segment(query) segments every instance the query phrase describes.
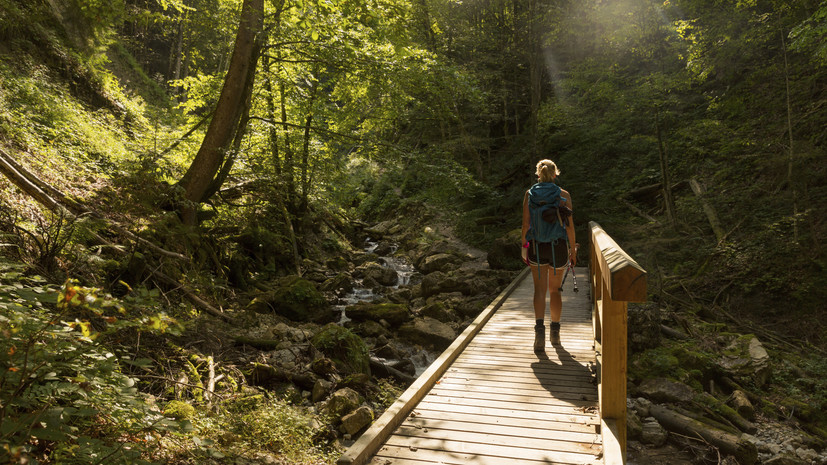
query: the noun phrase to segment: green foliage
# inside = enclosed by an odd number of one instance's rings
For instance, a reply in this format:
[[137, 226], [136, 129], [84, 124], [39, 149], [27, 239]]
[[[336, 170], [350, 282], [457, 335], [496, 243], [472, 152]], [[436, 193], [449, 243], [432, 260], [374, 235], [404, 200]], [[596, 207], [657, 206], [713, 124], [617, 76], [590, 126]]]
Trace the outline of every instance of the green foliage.
[[0, 457], [15, 462], [45, 458], [61, 463], [95, 463], [105, 456], [108, 463], [149, 463], [142, 459], [152, 443], [135, 440], [153, 432], [177, 429], [180, 425], [165, 418], [135, 387], [135, 380], [122, 373], [119, 358], [98, 342], [102, 336], [126, 329], [148, 330], [146, 323], [127, 319], [125, 307], [118, 301], [99, 295], [99, 290], [80, 286], [70, 280], [59, 290], [45, 284], [39, 278], [24, 278], [17, 267], [2, 262], [0, 266], [0, 355]]

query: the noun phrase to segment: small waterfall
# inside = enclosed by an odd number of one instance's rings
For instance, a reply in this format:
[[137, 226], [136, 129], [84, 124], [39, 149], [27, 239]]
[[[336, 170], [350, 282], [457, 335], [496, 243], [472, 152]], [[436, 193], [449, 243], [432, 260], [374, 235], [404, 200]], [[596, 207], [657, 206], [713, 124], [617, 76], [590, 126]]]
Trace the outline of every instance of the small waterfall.
[[[384, 267], [392, 269], [397, 273], [398, 279], [397, 284], [390, 288], [394, 289], [411, 284], [411, 280], [417, 273], [413, 265], [403, 258], [394, 256], [399, 246], [394, 244], [389, 247], [388, 256], [379, 256], [379, 261]], [[372, 302], [382, 298], [371, 289], [362, 286], [362, 280], [356, 280], [353, 291], [342, 297], [341, 304], [334, 306], [334, 310], [341, 313], [337, 324], [343, 324], [351, 320], [346, 315], [345, 307], [361, 302]], [[408, 357], [415, 366], [415, 376], [420, 376], [434, 360], [436, 356], [423, 349], [398, 342], [395, 342], [407, 352]], [[379, 242], [369, 239], [365, 240], [364, 251], [368, 253], [374, 253], [379, 247]]]

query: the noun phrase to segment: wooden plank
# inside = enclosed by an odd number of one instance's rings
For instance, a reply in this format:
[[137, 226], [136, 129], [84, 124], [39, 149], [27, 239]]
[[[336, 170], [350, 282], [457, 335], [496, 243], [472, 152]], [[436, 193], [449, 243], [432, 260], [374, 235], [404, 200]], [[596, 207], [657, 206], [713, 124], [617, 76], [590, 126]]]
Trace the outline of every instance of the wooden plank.
[[[533, 347], [516, 347], [505, 345], [498, 345], [491, 343], [477, 343], [480, 341], [476, 341], [466, 349], [465, 354], [478, 354], [486, 356], [494, 356], [498, 355], [510, 357], [515, 357], [528, 358], [532, 361], [537, 360], [542, 360], [559, 361], [559, 357], [557, 348], [551, 348], [543, 353], [539, 354], [533, 351]], [[569, 350], [562, 349], [560, 353], [564, 354], [566, 358], [584, 364], [595, 359], [595, 354], [594, 349], [579, 351], [576, 352]]]
[[444, 461], [444, 459], [437, 461], [429, 461], [412, 459], [398, 458], [392, 458], [377, 456], [371, 459], [367, 464], [370, 465], [429, 465], [433, 464], [444, 465], [465, 465], [459, 462]]
[[519, 402], [526, 405], [536, 404], [545, 405], [552, 405], [583, 408], [588, 407], [597, 407], [597, 401], [575, 399], [561, 399], [557, 397], [549, 398], [549, 393], [537, 393], [534, 395], [524, 393], [517, 395], [512, 392], [504, 394], [481, 390], [451, 389], [440, 386], [432, 389], [428, 396], [436, 396], [456, 398], [463, 401], [468, 399]]
[[[450, 421], [454, 421], [477, 424], [481, 427], [515, 427], [524, 430], [537, 430], [544, 431], [548, 434], [556, 434], [556, 432], [566, 432], [583, 434], [589, 437], [597, 432], [596, 424], [573, 423], [531, 418], [494, 416], [475, 413], [467, 413], [452, 411], [450, 415]], [[446, 416], [444, 411], [427, 409], [420, 405], [416, 408], [417, 416], [406, 419], [405, 423], [419, 424], [424, 425], [431, 421], [443, 421]]]
[[519, 361], [499, 360], [488, 360], [481, 358], [468, 358], [464, 357], [455, 362], [454, 366], [459, 367], [476, 367], [482, 369], [491, 369], [495, 370], [512, 369], [521, 369], [528, 366], [536, 373], [539, 368], [543, 368], [550, 372], [557, 374], [571, 376], [590, 376], [590, 367], [588, 364], [570, 363], [565, 363], [559, 364], [551, 362], [542, 363], [537, 361], [528, 363]]
[[[445, 379], [438, 383], [438, 387], [442, 388], [458, 390], [467, 390], [471, 391], [476, 390], [483, 392], [508, 394], [516, 392], [521, 392], [526, 395], [534, 393], [539, 396], [547, 398], [549, 394], [548, 390], [538, 383], [514, 383], [506, 381], [499, 382], [497, 381], [464, 381], [457, 379]], [[580, 400], [597, 402], [598, 399], [597, 390], [594, 388], [590, 389], [574, 389], [569, 392], [554, 392], [555, 396], [562, 400]]]
[[582, 454], [597, 455], [602, 452], [599, 435], [593, 435], [584, 442], [560, 440], [561, 434], [551, 438], [537, 431], [537, 436], [520, 435], [518, 436], [488, 433], [458, 429], [428, 428], [420, 428], [403, 424], [396, 431], [394, 435], [398, 437], [398, 441], [391, 438], [388, 443], [407, 443], [417, 447], [420, 443], [436, 439], [445, 442], [451, 441], [469, 443], [475, 443], [485, 446], [508, 446], [529, 449], [552, 450], [559, 452], [570, 452]]
[[[507, 376], [514, 374], [531, 374], [540, 377], [544, 375], [583, 379], [587, 382], [592, 375], [588, 367], [578, 364], [565, 370], [563, 365], [555, 365], [544, 363], [534, 363], [530, 365], [513, 365], [509, 366], [505, 365], [488, 364], [457, 360], [451, 367], [461, 371], [476, 372], [483, 373], [492, 371]], [[579, 368], [576, 372], [573, 368]]]
[[[467, 457], [467, 463], [481, 464], [490, 463], [484, 460], [488, 457], [501, 459], [505, 458], [510, 459], [512, 464], [519, 460], [530, 460], [548, 463], [572, 464], [593, 463], [602, 451], [596, 451], [590, 454], [526, 448], [521, 447], [462, 442], [458, 441], [434, 439], [415, 438], [393, 435], [388, 440], [386, 445], [380, 453], [383, 457], [389, 455], [390, 450], [385, 450], [385, 447], [396, 447], [398, 451], [408, 451], [401, 457], [410, 458], [433, 455], [435, 450], [440, 455], [446, 452], [453, 457], [462, 456]], [[500, 461], [495, 463], [505, 463]]]
[[511, 457], [502, 457], [479, 455], [472, 453], [435, 453], [425, 450], [411, 450], [407, 447], [385, 446], [378, 452], [376, 465], [395, 465], [405, 463], [421, 464], [466, 465], [545, 465], [552, 463], [566, 464], [568, 463], [585, 465], [601, 463], [599, 461], [575, 462], [570, 462], [543, 460], [517, 460]]
[[[547, 389], [554, 389], [566, 387], [575, 387], [590, 391], [594, 391], [595, 387], [590, 379], [573, 378], [573, 379], [558, 377], [552, 375], [542, 374], [539, 376], [527, 373], [512, 373], [507, 374], [514, 381], [528, 382], [541, 385]], [[502, 373], [495, 373], [476, 370], [464, 369], [461, 371], [452, 367], [451, 377], [480, 380], [489, 380], [494, 381], [503, 379]]]
[[371, 426], [336, 462], [340, 465], [363, 465], [392, 432], [404, 419], [413, 408], [425, 395], [430, 388], [458, 356], [507, 298], [530, 273], [527, 267], [497, 297], [429, 367]]
[[422, 401], [422, 405], [426, 405], [431, 409], [442, 409], [446, 411], [454, 411], [451, 406], [457, 406], [480, 409], [490, 412], [496, 410], [506, 412], [510, 415], [518, 413], [522, 414], [531, 413], [538, 415], [542, 418], [553, 419], [557, 421], [565, 421], [588, 424], [597, 421], [597, 407], [573, 407], [558, 405], [525, 404], [518, 402], [466, 399], [460, 399], [435, 396], [429, 396]]
[[[551, 437], [562, 441], [592, 443], [601, 438], [593, 429], [587, 427], [585, 431], [573, 431], [563, 428], [550, 429], [556, 424], [563, 425], [573, 425], [569, 423], [562, 423], [544, 422], [545, 429], [538, 427], [536, 421], [526, 425], [515, 426], [481, 421], [486, 417], [474, 417], [475, 421], [459, 420], [452, 415], [450, 419], [430, 418], [423, 416], [407, 419], [402, 425], [426, 431], [433, 429], [439, 429], [457, 431], [469, 431], [503, 436], [524, 437]], [[489, 417], [488, 421], [495, 421], [497, 417]]]
[[444, 376], [438, 383], [453, 384], [463, 386], [485, 386], [502, 387], [506, 389], [519, 390], [532, 390], [549, 392], [549, 388], [554, 388], [554, 393], [560, 395], [576, 394], [579, 395], [597, 396], [597, 387], [590, 382], [589, 385], [585, 385], [574, 383], [565, 383], [569, 386], [560, 383], [542, 382], [536, 379], [527, 378], [515, 379], [512, 377], [503, 379], [503, 378], [492, 376], [486, 376], [482, 377], [475, 374], [465, 374], [457, 373], [451, 376]]
[[489, 405], [485, 406], [464, 405], [434, 402], [428, 399], [421, 402], [411, 414], [417, 417], [419, 408], [432, 411], [436, 410], [446, 413], [458, 413], [497, 416], [514, 419], [515, 418], [550, 421], [583, 425], [600, 425], [599, 418], [595, 414], [588, 415], [584, 414], [578, 415], [535, 410], [528, 410]]

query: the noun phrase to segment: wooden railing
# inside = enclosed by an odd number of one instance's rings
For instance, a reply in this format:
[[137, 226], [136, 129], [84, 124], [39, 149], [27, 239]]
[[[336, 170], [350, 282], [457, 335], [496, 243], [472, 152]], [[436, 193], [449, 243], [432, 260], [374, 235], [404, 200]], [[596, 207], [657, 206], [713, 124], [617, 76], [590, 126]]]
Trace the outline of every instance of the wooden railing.
[[617, 244], [596, 222], [590, 222], [590, 272], [593, 307], [593, 320], [599, 384], [598, 391], [605, 464], [625, 464], [626, 448], [626, 391], [627, 351], [627, 302], [646, 301], [646, 272], [627, 254]]

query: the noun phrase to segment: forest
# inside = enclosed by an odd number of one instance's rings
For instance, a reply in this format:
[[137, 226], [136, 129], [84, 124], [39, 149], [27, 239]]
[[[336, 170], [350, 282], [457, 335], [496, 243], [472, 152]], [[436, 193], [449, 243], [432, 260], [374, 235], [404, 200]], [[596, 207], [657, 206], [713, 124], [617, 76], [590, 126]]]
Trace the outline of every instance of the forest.
[[[629, 307], [629, 463], [827, 464], [827, 214], [827, 1], [808, 0], [0, 0], [0, 462], [18, 464], [331, 464], [524, 267], [519, 255], [523, 194], [536, 181], [535, 164], [548, 157], [561, 168], [560, 183], [572, 194], [580, 265], [587, 264], [589, 221], [597, 222], [648, 272], [648, 301]], [[674, 407], [710, 427], [739, 436], [740, 454], [652, 423], [648, 406], [675, 384], [693, 393]]]

